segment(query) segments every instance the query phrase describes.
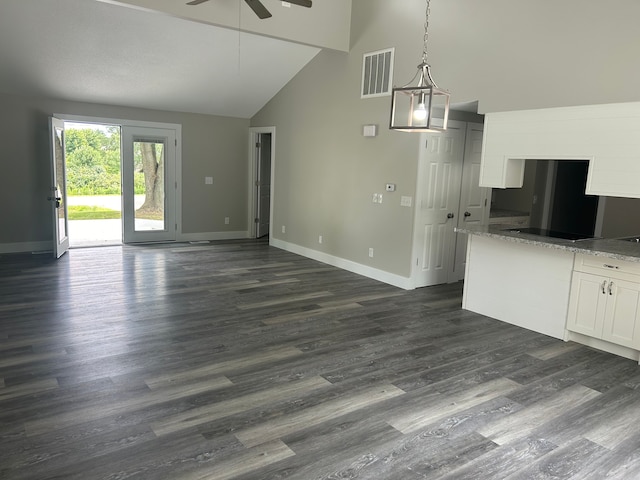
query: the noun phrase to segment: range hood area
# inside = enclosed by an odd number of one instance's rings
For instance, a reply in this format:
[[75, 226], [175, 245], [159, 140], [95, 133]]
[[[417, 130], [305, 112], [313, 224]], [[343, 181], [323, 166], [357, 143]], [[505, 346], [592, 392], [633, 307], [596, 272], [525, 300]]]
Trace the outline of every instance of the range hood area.
[[626, 103], [554, 108], [508, 112], [486, 113], [485, 120], [482, 159], [480, 175], [480, 186], [494, 188], [521, 188], [523, 183], [526, 159], [567, 160], [583, 160], [588, 162], [588, 174], [585, 192], [590, 195], [635, 198], [640, 198], [640, 102]]
[[599, 196], [585, 194], [589, 163], [585, 160], [533, 160], [527, 159], [525, 165], [523, 187], [516, 189], [492, 189], [491, 211], [514, 208], [518, 208], [527, 215], [527, 221], [521, 223], [521, 227], [509, 231], [538, 235], [575, 241], [601, 236], [602, 224], [602, 216], [606, 212]]

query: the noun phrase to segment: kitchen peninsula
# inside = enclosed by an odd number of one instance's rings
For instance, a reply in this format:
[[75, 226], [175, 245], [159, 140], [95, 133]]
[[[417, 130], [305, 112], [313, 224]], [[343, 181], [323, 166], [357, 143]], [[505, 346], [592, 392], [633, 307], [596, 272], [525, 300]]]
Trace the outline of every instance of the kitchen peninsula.
[[456, 229], [458, 233], [469, 234], [462, 308], [563, 340], [572, 340], [636, 360], [640, 360], [640, 243], [611, 239], [590, 239], [574, 241], [528, 234], [501, 226], [470, 226]]

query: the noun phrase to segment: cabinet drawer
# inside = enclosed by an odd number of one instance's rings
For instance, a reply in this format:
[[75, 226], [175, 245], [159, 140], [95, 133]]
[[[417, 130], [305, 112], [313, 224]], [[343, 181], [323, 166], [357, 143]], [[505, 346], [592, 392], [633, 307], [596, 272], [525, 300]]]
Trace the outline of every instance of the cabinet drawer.
[[631, 262], [600, 256], [577, 254], [575, 258], [574, 270], [584, 272], [610, 276], [617, 278], [626, 279], [630, 281], [640, 281], [640, 262]]

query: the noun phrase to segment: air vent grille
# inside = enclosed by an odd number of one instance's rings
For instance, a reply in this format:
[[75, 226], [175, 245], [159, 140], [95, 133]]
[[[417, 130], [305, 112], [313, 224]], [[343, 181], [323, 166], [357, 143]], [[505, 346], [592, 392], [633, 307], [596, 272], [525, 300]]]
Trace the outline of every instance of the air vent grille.
[[390, 95], [393, 69], [394, 49], [393, 48], [364, 54], [363, 59], [362, 87], [361, 92], [361, 98], [369, 98]]

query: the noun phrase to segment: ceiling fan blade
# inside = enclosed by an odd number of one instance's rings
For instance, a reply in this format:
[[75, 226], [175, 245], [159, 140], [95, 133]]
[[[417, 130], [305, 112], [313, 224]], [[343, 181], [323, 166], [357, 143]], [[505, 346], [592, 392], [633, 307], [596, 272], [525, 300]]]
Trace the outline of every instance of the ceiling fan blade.
[[193, 0], [189, 2], [187, 2], [187, 5], [198, 5], [207, 1], [209, 0]]
[[245, 0], [245, 2], [254, 12], [260, 19], [265, 19], [271, 17], [272, 15], [260, 1], [261, 0]]
[[300, 6], [309, 8], [312, 7], [312, 0], [287, 0], [289, 3]]

